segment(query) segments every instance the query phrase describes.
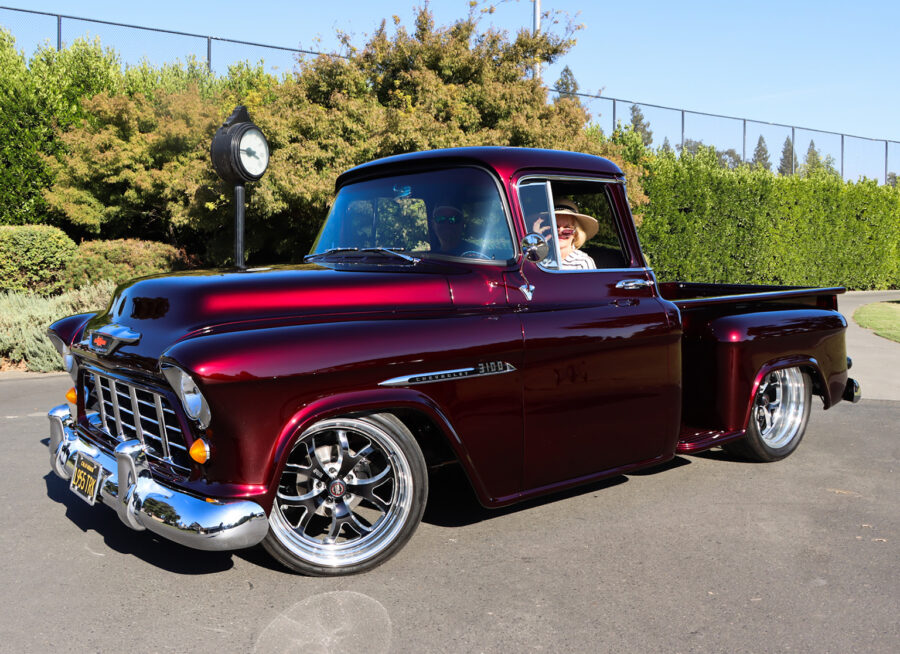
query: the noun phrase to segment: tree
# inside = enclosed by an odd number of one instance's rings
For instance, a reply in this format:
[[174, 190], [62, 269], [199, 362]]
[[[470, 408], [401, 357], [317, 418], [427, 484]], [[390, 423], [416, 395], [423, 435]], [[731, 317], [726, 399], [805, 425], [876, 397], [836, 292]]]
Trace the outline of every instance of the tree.
[[[86, 104], [89, 118], [64, 135], [67, 153], [56, 171], [60, 177], [45, 195], [60, 221], [104, 237], [125, 231], [132, 237], [154, 238], [205, 256], [206, 263], [228, 263], [232, 254], [231, 219], [231, 189], [215, 177], [209, 161], [209, 139], [237, 101], [247, 104], [253, 118], [267, 136], [272, 155], [268, 174], [247, 189], [247, 248], [249, 261], [301, 261], [331, 202], [336, 177], [346, 169], [372, 159], [410, 151], [469, 145], [502, 145], [567, 149], [610, 157], [626, 171], [630, 199], [635, 203], [645, 200], [639, 186], [641, 168], [623, 157], [626, 146], [598, 136], [585, 128], [589, 116], [581, 105], [566, 97], [548, 103], [548, 91], [530, 76], [534, 61], [553, 62], [573, 46], [572, 28], [561, 33], [520, 31], [513, 39], [494, 29], [480, 30], [473, 14], [446, 27], [436, 27], [427, 6], [417, 12], [411, 32], [397, 22], [391, 35], [383, 22], [360, 51], [347, 46], [347, 57], [329, 56], [300, 60], [294, 73], [278, 81], [250, 82], [250, 89], [227, 83], [171, 93], [166, 89], [133, 94], [100, 94]], [[152, 87], [152, 74], [141, 75], [139, 88]]]
[[839, 176], [839, 173], [836, 168], [834, 159], [830, 154], [823, 157], [816, 147], [814, 141], [811, 139], [806, 155], [804, 163], [799, 168], [799, 174], [804, 177], [808, 177], [820, 174], [825, 174]]
[[771, 168], [772, 168], [766, 143], [764, 137], [760, 134], [751, 162], [754, 167], [760, 167], [771, 172]]
[[633, 131], [641, 135], [641, 138], [645, 147], [649, 147], [652, 143], [652, 131], [650, 128], [649, 121], [646, 121], [644, 116], [639, 106], [633, 103], [630, 108], [631, 116], [631, 124]]
[[791, 175], [794, 173], [796, 166], [797, 158], [791, 138], [787, 137], [784, 143], [780, 162], [778, 168], [778, 173], [783, 176]]
[[667, 136], [664, 139], [662, 146], [660, 147], [660, 151], [669, 153], [673, 152], [673, 150], [671, 146]]
[[685, 154], [692, 155], [696, 155], [704, 145], [703, 140], [685, 139], [683, 144], [676, 145], [676, 149], [682, 157]]
[[721, 167], [729, 169], [734, 169], [740, 166], [744, 162], [741, 156], [733, 147], [728, 149], [722, 150], [716, 149], [717, 161]]
[[571, 99], [577, 101], [578, 97], [576, 94], [579, 88], [579, 85], [569, 66], [565, 66], [561, 73], [555, 85], [555, 89], [559, 92], [559, 98]]
[[811, 174], [823, 168], [822, 158], [815, 146], [814, 140], [811, 140], [806, 154], [805, 161], [806, 175]]
[[887, 175], [886, 184], [892, 187], [897, 187], [897, 173], [893, 172], [889, 172]]

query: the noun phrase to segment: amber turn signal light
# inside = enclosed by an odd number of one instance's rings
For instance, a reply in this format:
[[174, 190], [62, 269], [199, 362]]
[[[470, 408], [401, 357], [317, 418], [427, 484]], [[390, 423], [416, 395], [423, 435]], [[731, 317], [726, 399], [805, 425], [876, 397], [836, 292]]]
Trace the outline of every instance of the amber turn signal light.
[[66, 392], [65, 396], [68, 402], [72, 404], [77, 404], [77, 393], [75, 387], [72, 387]]
[[210, 457], [210, 449], [208, 444], [202, 439], [196, 439], [189, 449], [189, 454], [192, 459], [198, 463], [202, 464], [207, 462]]

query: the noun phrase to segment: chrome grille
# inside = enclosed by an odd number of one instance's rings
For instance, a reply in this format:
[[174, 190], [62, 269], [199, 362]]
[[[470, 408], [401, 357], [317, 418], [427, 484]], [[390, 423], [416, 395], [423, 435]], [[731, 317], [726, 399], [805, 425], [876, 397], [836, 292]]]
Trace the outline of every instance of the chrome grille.
[[99, 427], [108, 435], [120, 441], [135, 439], [140, 440], [148, 457], [165, 462], [186, 472], [190, 470], [187, 446], [177, 416], [164, 395], [132, 385], [122, 380], [89, 369], [85, 374], [85, 385], [97, 401], [95, 407], [99, 414]]

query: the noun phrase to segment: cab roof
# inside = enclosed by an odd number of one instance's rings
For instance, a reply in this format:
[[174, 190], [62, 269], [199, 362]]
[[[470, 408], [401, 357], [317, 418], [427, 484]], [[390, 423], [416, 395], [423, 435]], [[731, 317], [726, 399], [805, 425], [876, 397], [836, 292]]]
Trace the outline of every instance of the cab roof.
[[598, 156], [574, 152], [543, 149], [496, 146], [439, 149], [396, 155], [372, 161], [347, 170], [337, 178], [336, 189], [358, 180], [417, 168], [423, 165], [436, 167], [444, 165], [480, 165], [493, 170], [503, 179], [507, 179], [518, 171], [533, 169], [543, 169], [622, 176], [622, 171], [615, 163]]

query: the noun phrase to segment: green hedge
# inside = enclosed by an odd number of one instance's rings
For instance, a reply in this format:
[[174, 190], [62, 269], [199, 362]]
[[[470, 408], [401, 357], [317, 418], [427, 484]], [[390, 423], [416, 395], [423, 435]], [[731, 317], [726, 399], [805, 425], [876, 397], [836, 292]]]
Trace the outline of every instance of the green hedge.
[[66, 277], [71, 287], [79, 287], [92, 282], [108, 279], [118, 284], [133, 278], [187, 267], [187, 262], [183, 254], [175, 248], [163, 243], [130, 239], [120, 239], [105, 241], [87, 241], [80, 244], [67, 268]]
[[52, 297], [44, 297], [28, 293], [10, 292], [0, 292], [0, 358], [15, 364], [24, 364], [29, 371], [44, 372], [62, 369], [61, 359], [46, 336], [46, 328], [58, 319], [74, 314], [105, 309], [111, 299], [115, 286], [111, 281], [104, 281], [83, 288]]
[[719, 167], [713, 150], [704, 148], [694, 156], [659, 155], [648, 162], [643, 184], [650, 202], [642, 209], [641, 241], [661, 280], [827, 286], [838, 285], [853, 289], [900, 288], [900, 189], [879, 185], [874, 181], [846, 182], [825, 172], [804, 178], [797, 176], [780, 177], [761, 169], [746, 167], [730, 170]]
[[0, 290], [31, 292], [46, 295], [59, 292], [66, 288], [65, 271], [75, 252], [76, 245], [61, 229], [43, 225], [23, 225], [21, 226], [0, 226]]

